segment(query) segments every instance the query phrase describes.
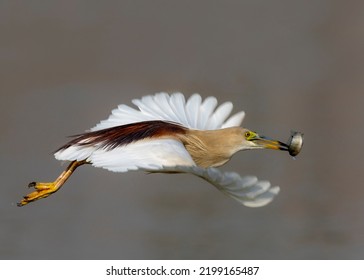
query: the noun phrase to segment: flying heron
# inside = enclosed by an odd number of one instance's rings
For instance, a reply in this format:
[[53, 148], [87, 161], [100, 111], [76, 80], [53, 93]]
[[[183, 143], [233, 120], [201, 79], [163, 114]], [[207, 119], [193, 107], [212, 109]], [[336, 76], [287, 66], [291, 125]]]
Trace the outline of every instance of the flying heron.
[[23, 206], [29, 203], [46, 197], [60, 189], [65, 182], [80, 165], [89, 164], [116, 172], [126, 172], [130, 170], [141, 170], [154, 173], [190, 173], [202, 178], [209, 182], [221, 191], [246, 206], [253, 207], [265, 206], [279, 193], [279, 186], [273, 186], [267, 181], [259, 181], [255, 176], [248, 176], [242, 177], [234, 172], [223, 172], [215, 168], [226, 163], [237, 152], [242, 150], [263, 149], [270, 149], [288, 151], [293, 157], [300, 152], [303, 142], [302, 133], [293, 133], [288, 144], [261, 136], [254, 132], [240, 126], [246, 113], [242, 111], [230, 116], [233, 106], [231, 102], [226, 102], [217, 107], [217, 98], [209, 97], [203, 100], [199, 94], [194, 94], [186, 101], [184, 95], [180, 93], [158, 93], [137, 99], [131, 101], [138, 109], [123, 105], [119, 105], [117, 109], [113, 110], [108, 119], [102, 121], [89, 131], [78, 135], [55, 152], [55, 159], [63, 161], [70, 161], [69, 167], [53, 182], [47, 183], [33, 182], [28, 185], [35, 190], [23, 198], [17, 205]]

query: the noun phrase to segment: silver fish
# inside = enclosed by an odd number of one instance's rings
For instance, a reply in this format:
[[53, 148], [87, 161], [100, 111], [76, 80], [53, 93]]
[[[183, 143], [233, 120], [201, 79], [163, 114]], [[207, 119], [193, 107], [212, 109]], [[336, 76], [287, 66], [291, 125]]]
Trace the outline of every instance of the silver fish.
[[292, 132], [291, 136], [287, 144], [289, 153], [291, 156], [295, 156], [299, 154], [302, 148], [303, 144], [303, 133], [299, 132]]

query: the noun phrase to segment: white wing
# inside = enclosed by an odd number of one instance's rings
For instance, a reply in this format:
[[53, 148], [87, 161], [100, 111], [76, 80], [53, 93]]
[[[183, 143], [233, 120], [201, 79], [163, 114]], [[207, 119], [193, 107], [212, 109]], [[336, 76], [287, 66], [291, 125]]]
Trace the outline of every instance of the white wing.
[[88, 147], [75, 145], [71, 146], [66, 149], [58, 151], [55, 155], [56, 159], [69, 161], [78, 160], [78, 161], [85, 160], [94, 166], [104, 168], [111, 171], [118, 172], [125, 172], [129, 170], [136, 170], [140, 169], [152, 171], [161, 170], [166, 166], [169, 167], [178, 165], [189, 166], [195, 165], [193, 160], [181, 142], [171, 139], [149, 139], [135, 142], [127, 145], [114, 148], [109, 150], [105, 148], [99, 148], [96, 146], [92, 146]]
[[144, 96], [140, 99], [135, 99], [131, 102], [138, 107], [138, 110], [123, 104], [114, 109], [108, 119], [102, 121], [90, 130], [94, 131], [126, 124], [151, 120], [160, 120], [176, 122], [188, 128], [204, 130], [210, 130], [236, 126], [240, 126], [245, 114], [243, 111], [236, 114], [227, 119], [231, 113], [233, 106], [231, 102], [226, 102], [222, 104], [215, 110], [217, 105], [217, 101], [215, 97], [209, 97], [202, 101], [200, 94], [194, 94], [186, 101], [183, 93], [174, 93], [170, 95], [164, 92], [153, 95]]
[[271, 186], [270, 182], [266, 181], [259, 181], [255, 176], [248, 176], [242, 177], [238, 174], [234, 172], [223, 172], [215, 168], [209, 168], [205, 169], [197, 166], [178, 166], [174, 167], [166, 167], [164, 170], [183, 172], [193, 174], [200, 177], [209, 182], [222, 192], [236, 200], [243, 205], [250, 207], [259, 207], [264, 206], [271, 202], [275, 196], [279, 193], [280, 188], [277, 186]]

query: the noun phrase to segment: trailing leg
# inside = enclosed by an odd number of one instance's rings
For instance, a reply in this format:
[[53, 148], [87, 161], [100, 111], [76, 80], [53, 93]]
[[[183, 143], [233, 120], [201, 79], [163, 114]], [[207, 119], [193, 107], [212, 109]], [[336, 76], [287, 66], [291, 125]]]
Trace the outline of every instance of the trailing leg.
[[86, 161], [72, 161], [64, 172], [62, 172], [58, 178], [53, 182], [45, 183], [35, 182], [31, 182], [28, 186], [29, 188], [33, 188], [36, 190], [25, 196], [24, 197], [19, 203], [17, 203], [18, 207], [23, 206], [31, 202], [47, 197], [53, 193], [59, 190], [66, 181], [72, 174], [75, 170], [78, 167], [86, 163]]

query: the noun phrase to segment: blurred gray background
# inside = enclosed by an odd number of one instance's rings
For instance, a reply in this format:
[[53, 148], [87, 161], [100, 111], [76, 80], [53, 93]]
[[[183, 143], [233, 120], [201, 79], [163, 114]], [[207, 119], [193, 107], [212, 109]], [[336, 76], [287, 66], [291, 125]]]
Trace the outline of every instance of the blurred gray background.
[[[359, 259], [364, 258], [363, 186], [364, 50], [364, 1], [161, 1], [0, 1], [0, 64], [1, 122], [0, 259]], [[262, 208], [248, 208], [223, 195], [206, 182], [190, 175], [148, 175], [141, 172], [114, 173], [88, 166], [80, 168], [60, 191], [48, 198], [21, 208], [16, 207], [16, 202], [28, 192], [26, 185], [33, 180], [48, 181], [55, 179], [66, 166], [53, 158], [53, 151], [68, 140], [67, 136], [82, 132], [108, 117], [111, 110], [121, 103], [130, 104], [131, 99], [162, 91], [180, 91], [189, 96], [196, 91], [205, 97], [213, 95], [221, 102], [230, 101], [234, 103], [234, 112], [245, 110], [244, 126], [268, 136], [286, 141], [291, 129], [305, 132], [305, 146], [295, 161], [286, 153], [271, 151], [240, 152], [222, 169], [255, 175], [281, 187], [281, 194], [269, 205]]]

